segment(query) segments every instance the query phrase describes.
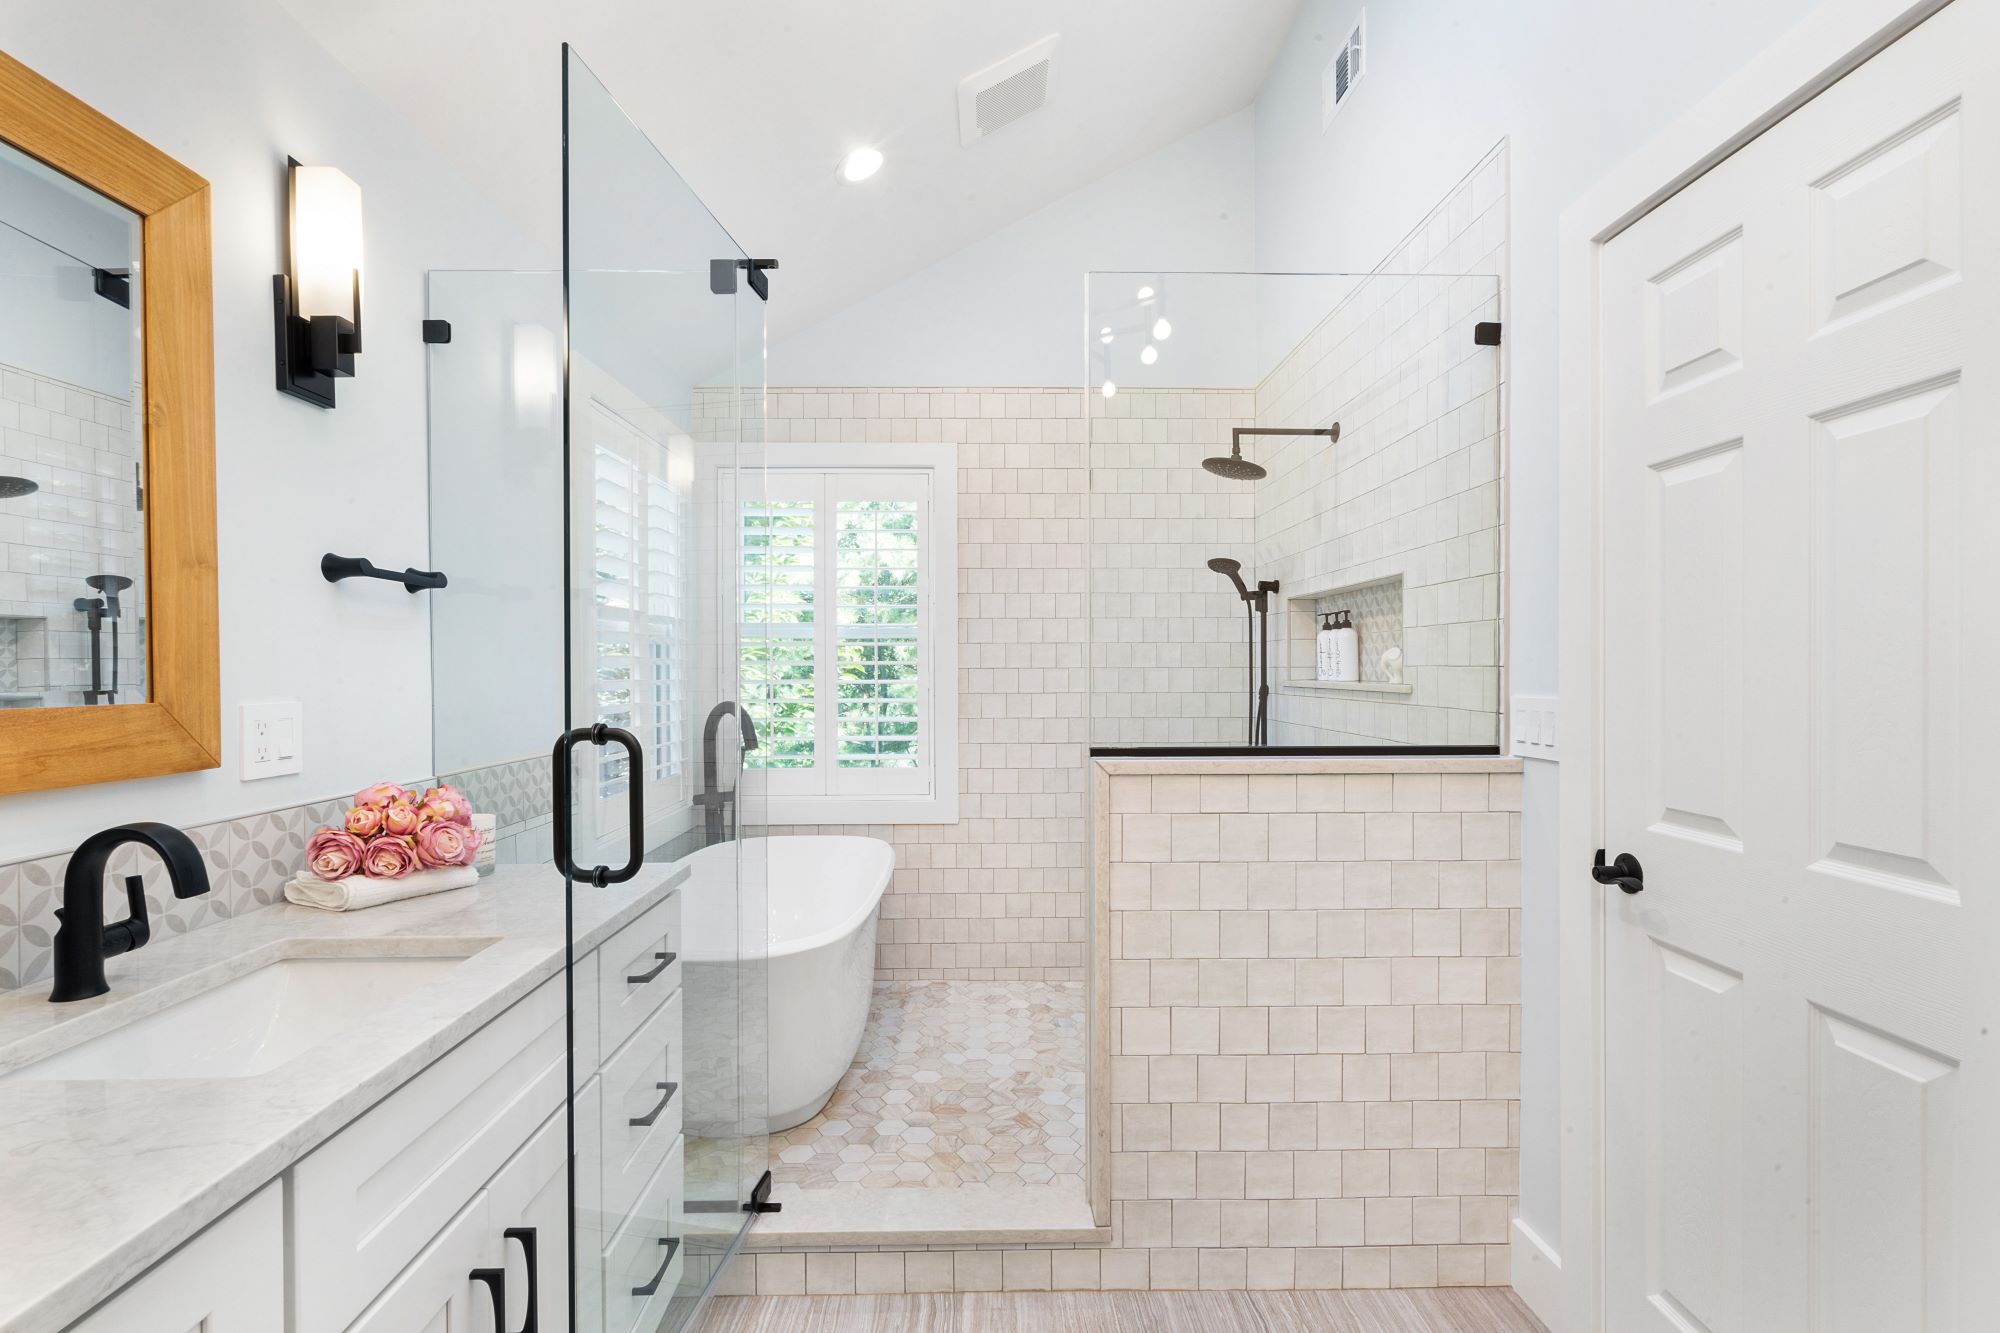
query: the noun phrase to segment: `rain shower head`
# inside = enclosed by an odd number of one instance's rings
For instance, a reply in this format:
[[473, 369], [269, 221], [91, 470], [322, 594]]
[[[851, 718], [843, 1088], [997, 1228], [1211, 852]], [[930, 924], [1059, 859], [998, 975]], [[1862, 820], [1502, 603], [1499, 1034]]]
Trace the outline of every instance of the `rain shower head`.
[[1267, 468], [1242, 456], [1241, 440], [1244, 435], [1275, 436], [1326, 436], [1331, 443], [1339, 439], [1340, 426], [1337, 422], [1324, 428], [1237, 428], [1232, 430], [1232, 452], [1226, 457], [1212, 457], [1203, 461], [1203, 468], [1210, 473], [1227, 479], [1251, 481], [1260, 480], [1268, 475]]
[[1224, 557], [1215, 557], [1207, 562], [1208, 568], [1229, 578], [1234, 585], [1239, 596], [1247, 600], [1251, 595], [1240, 575], [1241, 563], [1235, 559]]
[[39, 489], [38, 483], [28, 478], [16, 476], [0, 476], [0, 499], [20, 498], [34, 493]]

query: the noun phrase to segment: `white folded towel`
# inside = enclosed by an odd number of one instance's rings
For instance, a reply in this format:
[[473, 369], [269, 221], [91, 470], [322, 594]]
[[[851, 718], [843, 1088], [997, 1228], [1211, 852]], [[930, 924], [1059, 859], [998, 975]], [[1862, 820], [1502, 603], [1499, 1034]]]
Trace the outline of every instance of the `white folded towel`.
[[285, 884], [285, 896], [291, 903], [331, 911], [354, 911], [415, 897], [472, 886], [480, 879], [477, 870], [469, 865], [415, 871], [400, 879], [382, 879], [356, 875], [333, 881], [323, 880], [304, 872]]

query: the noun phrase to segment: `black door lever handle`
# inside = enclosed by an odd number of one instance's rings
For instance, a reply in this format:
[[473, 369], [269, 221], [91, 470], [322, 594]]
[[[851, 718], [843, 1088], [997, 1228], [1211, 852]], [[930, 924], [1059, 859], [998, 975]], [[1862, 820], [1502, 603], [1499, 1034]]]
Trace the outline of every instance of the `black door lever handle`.
[[1599, 884], [1615, 885], [1627, 894], [1636, 894], [1644, 890], [1644, 875], [1642, 866], [1635, 856], [1629, 853], [1620, 853], [1607, 867], [1605, 850], [1598, 849], [1591, 875]]

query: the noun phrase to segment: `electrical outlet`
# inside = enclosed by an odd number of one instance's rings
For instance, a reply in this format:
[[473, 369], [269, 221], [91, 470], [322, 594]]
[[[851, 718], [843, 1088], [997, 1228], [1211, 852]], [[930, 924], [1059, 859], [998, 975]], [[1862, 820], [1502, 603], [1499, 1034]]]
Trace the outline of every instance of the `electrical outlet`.
[[241, 779], [247, 781], [302, 773], [302, 702], [292, 700], [256, 704], [246, 703], [241, 706]]
[[1552, 696], [1513, 696], [1510, 709], [1511, 753], [1518, 757], [1557, 761], [1559, 757], [1557, 739], [1558, 698]]

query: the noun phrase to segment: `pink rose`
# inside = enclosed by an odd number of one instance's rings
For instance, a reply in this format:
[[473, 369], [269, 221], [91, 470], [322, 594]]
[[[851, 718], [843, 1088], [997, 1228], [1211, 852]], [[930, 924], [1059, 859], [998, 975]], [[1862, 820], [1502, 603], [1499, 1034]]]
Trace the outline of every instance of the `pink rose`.
[[346, 831], [358, 838], [365, 839], [371, 837], [382, 828], [382, 812], [379, 808], [368, 805], [357, 805], [347, 812], [344, 821]]
[[423, 804], [427, 810], [434, 802], [441, 802], [449, 806], [454, 813], [451, 821], [463, 825], [470, 825], [473, 812], [468, 799], [456, 788], [447, 783], [426, 790], [423, 797]]
[[313, 875], [322, 880], [337, 880], [360, 872], [365, 849], [360, 839], [347, 831], [323, 827], [314, 833], [307, 843], [305, 851], [307, 867]]
[[396, 801], [411, 801], [412, 793], [395, 784], [386, 782], [374, 784], [356, 793], [355, 802], [357, 806], [384, 807]]
[[415, 806], [404, 802], [396, 802], [381, 808], [382, 830], [388, 834], [399, 837], [408, 837], [415, 834], [422, 822], [420, 814]]
[[403, 838], [382, 836], [367, 844], [363, 860], [363, 872], [370, 877], [385, 879], [400, 879], [412, 873], [418, 867], [418, 858], [409, 841]]
[[423, 826], [416, 836], [416, 854], [424, 866], [434, 868], [465, 865], [470, 863], [477, 848], [479, 839], [475, 831], [459, 824], [446, 822], [433, 822]]
[[418, 808], [420, 815], [425, 823], [458, 823], [456, 807], [448, 801], [428, 796]]

